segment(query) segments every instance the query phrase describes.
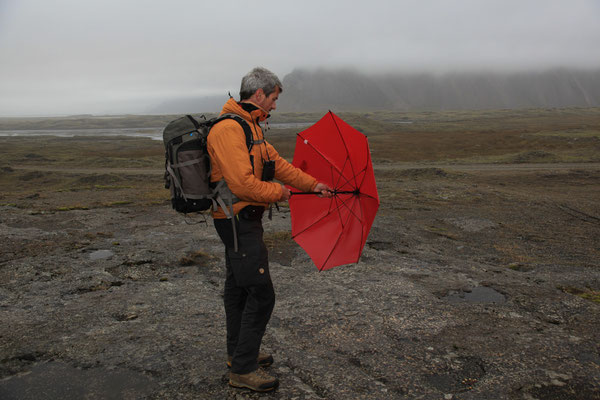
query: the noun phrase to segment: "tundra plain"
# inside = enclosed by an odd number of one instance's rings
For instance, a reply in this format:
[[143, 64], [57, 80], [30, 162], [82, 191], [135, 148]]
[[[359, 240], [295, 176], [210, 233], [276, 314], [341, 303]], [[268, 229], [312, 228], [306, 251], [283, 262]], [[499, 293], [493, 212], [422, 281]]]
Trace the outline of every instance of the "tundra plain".
[[[170, 208], [168, 191], [163, 187], [164, 150], [162, 142], [146, 138], [87, 136], [0, 136], [0, 399], [482, 399], [600, 400], [600, 109], [573, 108], [409, 113], [390, 112], [342, 113], [338, 115], [369, 137], [381, 205], [360, 262], [319, 273], [303, 250], [290, 238], [290, 211], [283, 203], [264, 224], [277, 302], [263, 345], [276, 359], [269, 371], [281, 379], [280, 389], [263, 395], [227, 386], [224, 313], [221, 299], [224, 277], [223, 250], [209, 217], [179, 215]], [[173, 116], [79, 117], [0, 120], [0, 130], [69, 130], [89, 128], [146, 129], [163, 126]], [[297, 129], [272, 127], [265, 135], [284, 157], [292, 159]], [[313, 113], [275, 113], [272, 123], [311, 123], [321, 116]]]

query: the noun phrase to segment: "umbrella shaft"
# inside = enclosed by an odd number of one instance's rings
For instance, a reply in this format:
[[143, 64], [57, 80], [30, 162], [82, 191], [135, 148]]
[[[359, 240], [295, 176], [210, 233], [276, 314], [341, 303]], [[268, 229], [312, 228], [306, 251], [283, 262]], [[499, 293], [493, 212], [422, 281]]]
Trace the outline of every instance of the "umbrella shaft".
[[[358, 191], [332, 191], [331, 193], [335, 195], [342, 194], [353, 194], [357, 195], [361, 193], [357, 190]], [[317, 195], [321, 194], [321, 192], [290, 192], [291, 195]]]

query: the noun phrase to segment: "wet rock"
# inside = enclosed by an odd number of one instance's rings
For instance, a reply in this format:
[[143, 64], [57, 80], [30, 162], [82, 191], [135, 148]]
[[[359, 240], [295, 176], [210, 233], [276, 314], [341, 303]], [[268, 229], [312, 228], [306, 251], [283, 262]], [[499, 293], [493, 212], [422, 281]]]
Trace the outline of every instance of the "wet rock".
[[391, 242], [381, 241], [367, 241], [367, 245], [371, 248], [377, 250], [393, 250], [394, 246], [395, 245]]
[[89, 255], [89, 259], [93, 261], [102, 260], [108, 259], [114, 256], [114, 252], [110, 250], [98, 250], [91, 252]]
[[104, 398], [137, 399], [152, 393], [157, 388], [157, 384], [150, 378], [142, 374], [119, 368], [108, 369], [104, 368], [97, 368], [83, 369], [74, 367], [58, 361], [37, 364], [29, 369], [28, 373], [11, 377], [0, 382], [0, 398], [5, 399], [36, 400], [42, 399], [55, 400], [79, 400], [85, 398]]
[[572, 381], [566, 382], [559, 380], [555, 380], [544, 382], [540, 384], [529, 385], [521, 390], [525, 398], [542, 399], [581, 400], [585, 400], [600, 399], [600, 389], [595, 385], [589, 382], [584, 381], [580, 379], [573, 379]]
[[485, 370], [483, 362], [479, 357], [468, 356], [452, 357], [447, 356], [448, 360], [434, 367], [437, 371], [426, 378], [429, 384], [443, 392], [455, 392], [471, 390], [485, 374]]

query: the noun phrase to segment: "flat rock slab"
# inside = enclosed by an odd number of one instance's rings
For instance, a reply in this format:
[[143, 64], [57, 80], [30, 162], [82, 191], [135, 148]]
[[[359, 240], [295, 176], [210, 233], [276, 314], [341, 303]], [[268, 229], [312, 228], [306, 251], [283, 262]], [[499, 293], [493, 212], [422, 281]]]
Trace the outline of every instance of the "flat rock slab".
[[[579, 264], [586, 253], [577, 256], [575, 265], [537, 263], [515, 257], [513, 266], [493, 250], [516, 251], [505, 243], [534, 246], [562, 253], [533, 235], [516, 230], [515, 222], [491, 213], [484, 219], [470, 206], [464, 210], [401, 210], [401, 217], [384, 208], [375, 222], [360, 262], [319, 273], [307, 255], [289, 238], [290, 218], [285, 208], [264, 220], [265, 236], [271, 248], [271, 272], [278, 300], [264, 339], [264, 350], [272, 353], [276, 361], [267, 371], [281, 379], [279, 390], [265, 396], [227, 386], [224, 313], [222, 299], [224, 277], [223, 246], [211, 224], [191, 224], [166, 206], [140, 208], [116, 207], [37, 214], [11, 207], [0, 207], [0, 240], [3, 244], [0, 269], [0, 399], [254, 399], [266, 397], [274, 399], [549, 399], [578, 400], [600, 398], [599, 305], [561, 288], [597, 288], [600, 277], [597, 263]], [[597, 225], [574, 218], [572, 222], [595, 234]], [[510, 242], [498, 242], [507, 234]]]
[[61, 362], [52, 361], [35, 365], [28, 372], [13, 376], [0, 381], [0, 398], [4, 400], [44, 400], [119, 399], [127, 400], [143, 398], [156, 390], [157, 384], [143, 374], [124, 369], [91, 368], [85, 369], [74, 367]]

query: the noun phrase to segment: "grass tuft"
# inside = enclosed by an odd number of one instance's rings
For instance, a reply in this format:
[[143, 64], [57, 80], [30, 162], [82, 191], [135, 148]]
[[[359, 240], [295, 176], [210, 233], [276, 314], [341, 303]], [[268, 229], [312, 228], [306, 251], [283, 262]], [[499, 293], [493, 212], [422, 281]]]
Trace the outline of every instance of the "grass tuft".
[[82, 205], [74, 205], [70, 206], [67, 206], [59, 207], [55, 210], [59, 211], [63, 211], [82, 210], [89, 210], [89, 207]]
[[179, 259], [179, 264], [182, 266], [193, 266], [191, 265], [207, 266], [211, 261], [215, 259], [215, 256], [203, 251], [193, 251], [195, 252], [190, 252]]
[[600, 304], [600, 291], [595, 290], [588, 288], [584, 288], [584, 289], [571, 286], [565, 287], [559, 287], [559, 289], [566, 293], [577, 296], [590, 301]]

